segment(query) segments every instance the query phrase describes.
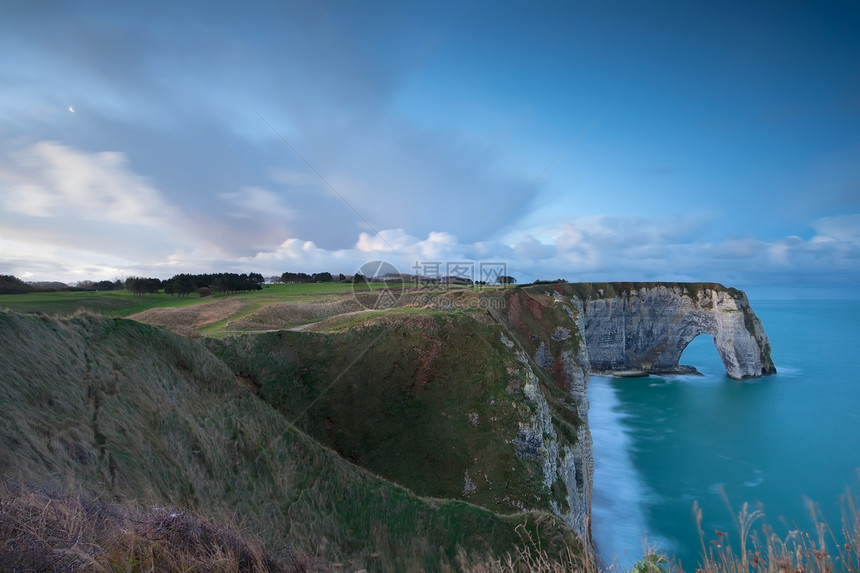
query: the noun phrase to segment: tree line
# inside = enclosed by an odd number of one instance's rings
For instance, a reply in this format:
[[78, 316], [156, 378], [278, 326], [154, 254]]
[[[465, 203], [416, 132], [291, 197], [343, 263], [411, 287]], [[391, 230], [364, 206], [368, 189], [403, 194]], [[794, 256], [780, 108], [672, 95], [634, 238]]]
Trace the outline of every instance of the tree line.
[[153, 294], [163, 289], [164, 293], [187, 298], [191, 293], [196, 292], [202, 296], [206, 296], [211, 293], [219, 294], [245, 292], [262, 289], [262, 284], [266, 281], [261, 273], [215, 273], [193, 274], [182, 273], [165, 280], [155, 278], [129, 277], [125, 282], [125, 288], [136, 295]]
[[[33, 292], [74, 291], [96, 291], [127, 290], [138, 296], [154, 294], [161, 292], [181, 297], [186, 297], [195, 292], [203, 296], [211, 294], [227, 294], [260, 290], [266, 280], [261, 273], [214, 273], [194, 274], [182, 273], [165, 280], [157, 278], [133, 276], [124, 280], [80, 281], [73, 286], [57, 282], [25, 282], [13, 275], [0, 275], [0, 294], [23, 294]], [[361, 282], [368, 280], [360, 274], [349, 276], [340, 273], [336, 276], [329, 272], [308, 273], [287, 271], [278, 276], [269, 277], [267, 282], [284, 284], [330, 282]], [[516, 278], [508, 276], [501, 276], [495, 281], [499, 284], [516, 284]], [[479, 280], [478, 285], [487, 284]]]
[[96, 291], [121, 290], [125, 288], [123, 281], [119, 280], [112, 281], [106, 280], [95, 282], [87, 280], [79, 281], [73, 285], [63, 283], [54, 281], [44, 281], [26, 282], [12, 275], [0, 275], [0, 294], [24, 294], [34, 292], [46, 292], [69, 291], [76, 292], [98, 290]]
[[348, 280], [346, 276], [341, 273], [336, 277], [329, 272], [314, 273], [310, 274], [302, 272], [284, 272], [278, 277], [272, 277], [273, 282], [280, 282], [286, 284], [305, 283], [328, 282], [344, 282]]

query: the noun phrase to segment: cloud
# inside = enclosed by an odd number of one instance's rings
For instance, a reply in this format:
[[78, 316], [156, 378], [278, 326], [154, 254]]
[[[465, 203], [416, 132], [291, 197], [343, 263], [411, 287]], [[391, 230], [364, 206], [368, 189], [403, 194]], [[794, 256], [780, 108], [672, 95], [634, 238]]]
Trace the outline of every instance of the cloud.
[[[198, 235], [208, 234], [223, 252], [242, 257], [261, 249], [273, 249], [290, 237], [300, 237], [330, 249], [350, 247], [358, 230], [369, 231], [362, 217], [377, 229], [405, 228], [418, 236], [440, 231], [465, 236], [490, 223], [503, 203], [519, 194], [535, 174], [495, 168], [509, 150], [490, 138], [455, 126], [427, 126], [397, 110], [395, 100], [403, 80], [423, 59], [412, 57], [414, 33], [390, 24], [397, 10], [373, 13], [347, 4], [334, 11], [315, 6], [265, 7], [258, 11], [205, 11], [176, 5], [165, 19], [133, 8], [60, 6], [48, 17], [40, 10], [20, 8], [7, 20], [9, 34], [0, 35], [0, 47], [26, 55], [26, 63], [0, 62], [0, 80], [8, 89], [0, 93], [0, 122], [10, 134], [59, 141], [70, 149], [120, 149], [123, 161], [148, 174]], [[503, 230], [527, 211], [540, 190], [536, 189], [492, 230]], [[44, 193], [19, 206], [40, 214], [52, 204], [39, 203]], [[379, 37], [395, 45], [406, 39], [399, 51], [380, 50]], [[251, 228], [236, 223], [239, 218], [253, 218], [258, 222]], [[281, 136], [312, 166], [312, 170], [281, 140]], [[318, 171], [336, 190], [335, 194], [313, 170]], [[7, 124], [7, 118], [25, 118]]]
[[[821, 216], [858, 211], [857, 148], [850, 121], [823, 118], [817, 131], [797, 130], [803, 137], [746, 138], [701, 131], [701, 114], [711, 114], [707, 81], [675, 86], [673, 72], [647, 79], [649, 97], [628, 99], [617, 90], [642, 95], [569, 59], [586, 36], [549, 34], [530, 11], [493, 11], [494, 21], [522, 26], [530, 40], [514, 46], [500, 27], [463, 25], [487, 21], [483, 9], [466, 10], [454, 20], [432, 10], [425, 14], [394, 4], [373, 9], [353, 4], [268, 4], [252, 11], [171, 3], [154, 12], [134, 5], [61, 3], [47, 10], [22, 2], [5, 11], [0, 27], [0, 49], [19, 56], [0, 60], [0, 207], [1, 267], [46, 276], [80, 272], [153, 274], [241, 269], [272, 273], [294, 270], [347, 272], [376, 257], [407, 269], [419, 261], [504, 260], [521, 280], [562, 276], [572, 280], [677, 279], [762, 283], [830, 277], [838, 281], [857, 280], [859, 215]], [[616, 102], [608, 114], [534, 186], [529, 186], [561, 149], [608, 102]], [[757, 93], [735, 91], [737, 82], [722, 82], [745, 107], [722, 107], [725, 117], [743, 118], [761, 107]], [[627, 58], [612, 57], [614, 70], [639, 62], [636, 49]], [[538, 69], [577, 67], [577, 74], [542, 74]], [[485, 235], [480, 234], [511, 201], [522, 196]], [[595, 28], [597, 36], [611, 39], [612, 31]], [[708, 216], [672, 215], [696, 209]], [[661, 109], [681, 110], [670, 119]]]
[[817, 241], [832, 239], [836, 241], [842, 241], [855, 246], [860, 246], [860, 214], [851, 214], [838, 216], [821, 218], [815, 221], [812, 226], [818, 233]]
[[6, 166], [0, 174], [0, 180], [5, 179], [1, 192], [3, 211], [41, 218], [78, 218], [86, 220], [108, 220], [114, 223], [160, 227], [176, 216], [176, 211], [146, 179], [130, 172], [125, 154], [117, 152], [103, 152], [89, 154], [55, 142], [44, 141], [15, 154], [19, 168], [14, 173], [11, 166]]
[[[715, 242], [688, 240], [689, 226], [677, 218], [657, 219], [636, 218], [637, 225], [631, 225], [631, 218], [593, 217], [573, 221], [559, 229], [549, 240], [540, 240], [528, 234], [510, 244], [499, 241], [470, 244], [449, 233], [431, 233], [422, 239], [399, 229], [381, 231], [381, 237], [362, 232], [352, 249], [325, 250], [308, 241], [288, 240], [275, 251], [244, 259], [247, 264], [265, 264], [274, 270], [279, 265], [297, 265], [308, 271], [324, 269], [340, 272], [348, 272], [371, 260], [385, 260], [406, 273], [417, 263], [446, 263], [467, 260], [479, 262], [501, 261], [507, 264], [509, 272], [523, 281], [561, 277], [575, 281], [604, 280], [709, 280], [742, 287], [753, 285], [786, 284], [799, 280], [810, 286], [824, 280], [844, 283], [858, 280], [857, 262], [860, 248], [818, 237], [806, 240], [794, 235], [767, 242], [751, 238], [728, 238]], [[682, 230], [664, 230], [673, 225], [680, 226]]]
[[[857, 279], [860, 250], [860, 214], [820, 218], [809, 224], [817, 233], [807, 240], [794, 235], [766, 241], [751, 237], [722, 237], [715, 241], [703, 241], [701, 231], [710, 223], [698, 216], [664, 218], [592, 216], [531, 225], [528, 232], [510, 233], [504, 238], [470, 243], [468, 236], [434, 228], [420, 235], [407, 227], [381, 229], [379, 233], [352, 228], [352, 244], [342, 247], [321, 247], [313, 233], [292, 232], [287, 226], [307, 215], [299, 204], [290, 205], [290, 194], [255, 185], [218, 195], [230, 218], [250, 222], [231, 226], [212, 243], [211, 226], [186, 223], [187, 217], [150, 179], [134, 172], [126, 155], [118, 152], [89, 152], [48, 140], [20, 148], [6, 145], [15, 161], [0, 165], [0, 229], [6, 254], [0, 266], [40, 276], [53, 264], [60, 274], [83, 279], [82, 272], [110, 278], [132, 274], [172, 275], [176, 273], [240, 269], [275, 274], [288, 270], [351, 272], [370, 260], [386, 260], [405, 272], [462, 261], [507, 263], [509, 272], [523, 281], [561, 277], [573, 280], [714, 280], [727, 283], [789, 284], [792, 280], [845, 282]], [[263, 243], [244, 256], [234, 257], [217, 246], [231, 233], [241, 234], [245, 228], [287, 238], [270, 247]], [[313, 185], [315, 179], [282, 172], [272, 179], [275, 185]]]
[[117, 152], [87, 152], [54, 142], [46, 141], [19, 148], [7, 143], [8, 156], [13, 159], [0, 165], [0, 235], [15, 247], [9, 251], [18, 262], [24, 259], [43, 264], [52, 259], [60, 270], [78, 265], [82, 268], [116, 268], [138, 264], [152, 264], [198, 241], [186, 232], [182, 213], [148, 179], [133, 172], [125, 155]]

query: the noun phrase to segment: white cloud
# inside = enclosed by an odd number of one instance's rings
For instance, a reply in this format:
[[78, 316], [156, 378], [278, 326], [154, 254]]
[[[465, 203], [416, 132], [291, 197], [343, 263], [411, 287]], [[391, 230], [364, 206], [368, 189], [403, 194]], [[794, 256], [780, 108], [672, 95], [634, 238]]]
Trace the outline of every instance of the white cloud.
[[0, 265], [22, 274], [26, 272], [47, 279], [55, 280], [89, 278], [79, 276], [84, 273], [110, 278], [166, 264], [174, 253], [207, 248], [214, 252], [205, 238], [192, 235], [178, 210], [152, 182], [133, 172], [124, 154], [113, 152], [88, 152], [54, 142], [45, 141], [22, 147], [7, 142], [8, 157], [15, 160], [0, 164], [0, 235], [4, 240]]
[[413, 236], [400, 229], [382, 230], [381, 237], [362, 232], [353, 248], [330, 250], [320, 248], [311, 241], [287, 240], [276, 250], [245, 259], [242, 264], [267, 266], [266, 273], [290, 270], [349, 272], [372, 260], [385, 260], [404, 272], [410, 272], [415, 263], [472, 261], [504, 261], [510, 272], [522, 281], [560, 277], [576, 281], [601, 280], [711, 280], [744, 288], [752, 284], [788, 284], [795, 280], [801, 268], [810, 281], [826, 277], [838, 281], [856, 280], [856, 265], [860, 250], [838, 241], [805, 240], [794, 235], [768, 242], [752, 238], [728, 238], [713, 243], [686, 239], [687, 232], [661, 230], [673, 224], [690, 229], [679, 219], [635, 219], [638, 225], [631, 225], [629, 218], [595, 217], [575, 221], [557, 230], [542, 241], [528, 234], [515, 241], [465, 244], [449, 233], [429, 233], [425, 239]]
[[816, 238], [820, 241], [830, 239], [846, 242], [856, 246], [860, 246], [860, 214], [851, 214], [838, 216], [821, 218], [815, 221], [812, 226], [820, 235]]
[[131, 172], [125, 154], [117, 152], [86, 153], [55, 142], [42, 141], [16, 153], [18, 171], [10, 178], [11, 167], [6, 167], [0, 175], [4, 184], [0, 191], [0, 198], [4, 211], [34, 217], [72, 217], [88, 220], [106, 220], [116, 223], [150, 226], [161, 226], [176, 215], [176, 210], [147, 179]]

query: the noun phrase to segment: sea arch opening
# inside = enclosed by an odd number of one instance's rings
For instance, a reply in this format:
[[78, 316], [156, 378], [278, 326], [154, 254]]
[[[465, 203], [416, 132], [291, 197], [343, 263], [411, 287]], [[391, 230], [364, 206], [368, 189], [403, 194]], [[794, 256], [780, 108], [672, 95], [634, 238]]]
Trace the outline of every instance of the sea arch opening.
[[714, 336], [706, 332], [702, 332], [697, 335], [686, 345], [682, 351], [679, 364], [693, 367], [698, 371], [704, 374], [718, 374], [726, 371], [725, 363], [718, 350]]

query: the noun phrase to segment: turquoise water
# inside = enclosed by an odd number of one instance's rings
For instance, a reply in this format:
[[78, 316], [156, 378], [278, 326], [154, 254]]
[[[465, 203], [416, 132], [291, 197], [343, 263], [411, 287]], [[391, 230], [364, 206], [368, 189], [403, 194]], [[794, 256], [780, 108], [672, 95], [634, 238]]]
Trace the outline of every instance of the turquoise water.
[[593, 523], [596, 546], [603, 559], [628, 565], [642, 555], [643, 537], [679, 559], [685, 571], [695, 571], [701, 546], [692, 507], [697, 500], [704, 513], [703, 529], [711, 539], [715, 530], [735, 532], [726, 499], [735, 513], [745, 501], [764, 510], [767, 522], [778, 532], [798, 527], [811, 530], [812, 523], [805, 498], [814, 501], [837, 532], [841, 524], [839, 498], [849, 486], [857, 493], [860, 462], [860, 301], [751, 301], [771, 340], [777, 375], [748, 382], [728, 379], [710, 336], [701, 335], [685, 350], [681, 363], [696, 366], [705, 376], [672, 376], [637, 379], [591, 378], [589, 393], [591, 405], [589, 413], [595, 449]]

